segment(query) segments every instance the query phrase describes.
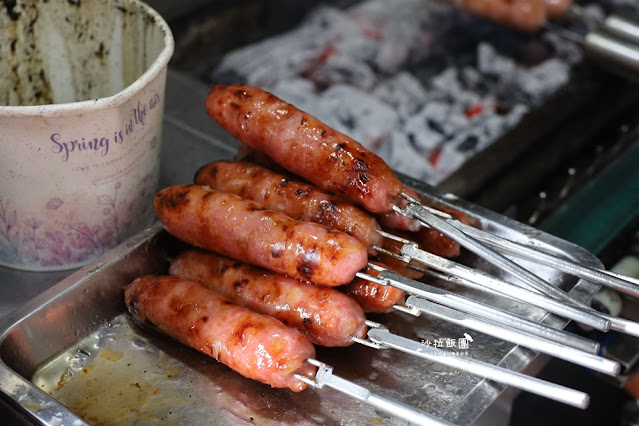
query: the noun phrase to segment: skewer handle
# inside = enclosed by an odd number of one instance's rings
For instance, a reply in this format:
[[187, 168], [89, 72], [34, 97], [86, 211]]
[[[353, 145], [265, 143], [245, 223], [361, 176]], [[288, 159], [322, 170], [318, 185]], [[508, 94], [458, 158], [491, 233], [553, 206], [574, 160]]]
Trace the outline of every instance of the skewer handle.
[[519, 388], [544, 397], [580, 408], [585, 409], [589, 402], [589, 396], [585, 393], [556, 384], [499, 367], [470, 358], [451, 356], [447, 352], [391, 333], [385, 328], [370, 328], [367, 335], [372, 341], [394, 349], [454, 368], [472, 373], [488, 379]]
[[[549, 330], [550, 327], [544, 326], [500, 309], [424, 283], [415, 281], [389, 270], [382, 270], [377, 278], [360, 274], [359, 277], [384, 285], [390, 285], [422, 298], [500, 324], [504, 324], [510, 327], [530, 332], [547, 338], [548, 333], [561, 338], [561, 330]], [[574, 342], [570, 334], [565, 333], [564, 342], [576, 343], [575, 347], [583, 347], [582, 343]]]
[[409, 307], [414, 307], [425, 313], [468, 328], [544, 353], [615, 377], [621, 369], [619, 363], [605, 358], [583, 352], [562, 344], [537, 337], [528, 333], [514, 330], [504, 326], [481, 320], [446, 307], [435, 304], [431, 302], [410, 296], [405, 303]]
[[579, 307], [564, 303], [555, 299], [506, 282], [486, 273], [467, 267], [452, 261], [432, 254], [420, 249], [414, 244], [404, 244], [401, 249], [401, 254], [425, 264], [437, 270], [449, 273], [473, 282], [488, 289], [496, 291], [508, 297], [546, 310], [562, 317], [605, 331], [610, 330], [610, 321], [603, 318], [600, 314], [593, 311], [587, 311]]
[[296, 375], [296, 378], [312, 386], [320, 389], [325, 386], [332, 388], [367, 404], [414, 424], [428, 426], [453, 426], [451, 423], [434, 417], [407, 405], [381, 396], [374, 393], [365, 388], [345, 379], [333, 375], [333, 367], [314, 359], [308, 359], [308, 362], [318, 367], [314, 380], [302, 375]]
[[517, 243], [487, 232], [464, 224], [455, 220], [449, 220], [448, 223], [465, 233], [493, 247], [500, 252], [505, 253], [551, 267], [589, 281], [595, 282], [636, 297], [639, 297], [639, 285], [630, 278], [604, 270], [593, 268], [570, 261], [530, 247], [522, 244]]
[[584, 50], [588, 56], [599, 63], [610, 71], [637, 82], [639, 73], [639, 45], [617, 37], [600, 29], [591, 32], [586, 35], [584, 43]]
[[586, 310], [593, 310], [589, 306], [539, 277], [481, 242], [467, 235], [441, 218], [433, 214], [418, 201], [406, 194], [401, 194], [410, 201], [404, 208], [394, 207], [395, 211], [409, 218], [414, 219], [431, 228], [435, 229], [485, 260], [520, 280], [524, 283], [541, 292], [550, 296], [569, 303]]
[[[557, 329], [545, 324], [504, 312], [508, 317], [498, 321], [489, 319], [488, 321], [504, 325], [510, 328], [526, 332], [547, 340], [560, 343], [591, 354], [597, 354], [601, 348], [600, 343], [575, 334], [570, 333], [561, 329]], [[437, 272], [430, 269], [425, 269], [425, 274], [442, 280], [471, 288], [486, 290], [474, 285], [473, 283], [458, 277]], [[484, 315], [478, 316], [483, 319]], [[500, 296], [501, 294], [494, 292]]]
[[634, 43], [639, 47], [639, 26], [637, 23], [618, 15], [609, 15], [603, 22], [602, 29], [619, 38]]

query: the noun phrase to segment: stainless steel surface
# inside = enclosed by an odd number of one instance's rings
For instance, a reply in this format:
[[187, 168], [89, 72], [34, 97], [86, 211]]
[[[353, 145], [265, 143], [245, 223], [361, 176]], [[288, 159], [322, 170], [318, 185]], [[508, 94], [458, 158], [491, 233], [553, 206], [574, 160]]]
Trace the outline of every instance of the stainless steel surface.
[[[174, 249], [172, 240], [162, 232], [158, 234], [152, 229], [108, 254], [106, 258], [75, 273], [1, 321], [0, 356], [3, 368], [30, 380], [38, 368], [56, 367], [45, 376], [54, 389], [82, 385], [84, 378], [109, 378], [107, 389], [118, 394], [118, 383], [124, 396], [137, 383], [150, 396], [146, 407], [173, 407], [171, 412], [151, 412], [153, 418], [163, 415], [189, 420], [196, 414], [210, 416], [210, 422], [247, 421], [258, 423], [275, 418], [284, 423], [330, 423], [338, 419], [390, 423], [390, 419], [366, 406], [324, 391], [310, 390], [294, 395], [287, 391], [274, 390], [241, 377], [198, 353], [176, 344], [171, 340], [137, 328], [129, 320], [122, 302], [122, 287], [135, 277], [144, 273], [165, 271], [167, 258]], [[394, 351], [379, 351], [356, 345], [342, 350], [322, 350], [317, 358], [334, 366], [339, 375], [366, 388], [376, 389], [381, 396], [401, 402], [457, 424], [471, 424], [497, 399], [505, 386], [435, 364], [425, 366], [422, 360]], [[407, 183], [430, 200], [457, 207], [483, 228], [520, 241], [532, 240], [538, 245], [553, 247], [578, 261], [599, 267], [597, 259], [577, 247], [442, 193], [435, 189], [407, 179]], [[469, 353], [471, 358], [520, 372], [537, 357], [534, 352], [486, 335], [475, 335]], [[414, 339], [458, 338], [468, 331], [448, 323], [427, 321], [400, 314], [388, 314], [383, 317], [384, 324], [395, 331], [405, 333]], [[583, 281], [571, 279], [544, 267], [534, 271], [555, 285], [572, 287], [571, 294], [586, 302], [599, 287]], [[511, 303], [503, 298], [486, 301], [527, 317], [560, 328], [567, 322], [541, 310]], [[89, 354], [81, 364], [90, 368], [77, 370], [75, 380], [65, 380], [61, 373], [69, 368], [68, 360], [81, 358], [83, 353]], [[480, 269], [488, 266], [482, 260], [469, 255], [464, 263]], [[75, 356], [54, 356], [70, 349]], [[188, 403], [188, 395], [198, 395], [197, 402], [193, 399]], [[99, 397], [103, 407], [108, 393]], [[21, 394], [12, 394], [16, 401], [20, 401]], [[30, 415], [41, 406], [29, 409]], [[187, 141], [181, 141], [180, 147], [185, 148]], [[143, 371], [159, 371], [153, 375]], [[91, 385], [94, 392], [100, 387]]]
[[307, 377], [299, 375], [299, 379], [321, 390], [325, 386], [332, 388], [374, 407], [393, 414], [397, 417], [411, 423], [426, 426], [443, 426], [452, 425], [451, 423], [435, 418], [404, 404], [382, 397], [354, 383], [333, 375], [333, 367], [327, 365], [314, 359], [308, 361], [319, 368], [313, 381]]

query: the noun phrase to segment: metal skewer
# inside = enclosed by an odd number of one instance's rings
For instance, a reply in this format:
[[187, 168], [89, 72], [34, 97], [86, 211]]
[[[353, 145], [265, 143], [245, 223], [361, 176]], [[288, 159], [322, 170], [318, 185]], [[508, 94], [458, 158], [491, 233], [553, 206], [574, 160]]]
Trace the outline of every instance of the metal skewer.
[[444, 420], [436, 418], [428, 414], [402, 403], [385, 398], [372, 392], [365, 388], [343, 378], [333, 375], [333, 367], [326, 364], [310, 357], [307, 361], [318, 368], [314, 380], [302, 375], [296, 374], [295, 378], [316, 388], [321, 389], [326, 386], [341, 392], [365, 403], [411, 423], [427, 426], [453, 426], [452, 424]]
[[614, 361], [578, 350], [563, 344], [551, 341], [523, 332], [511, 329], [505, 326], [482, 320], [456, 310], [421, 299], [411, 295], [405, 302], [406, 306], [415, 310], [417, 315], [423, 313], [502, 339], [579, 365], [614, 376], [618, 375], [620, 371], [620, 364]]
[[457, 276], [473, 282], [480, 286], [497, 292], [502, 295], [520, 302], [532, 305], [568, 319], [593, 327], [599, 330], [606, 331], [610, 330], [610, 321], [597, 314], [592, 313], [549, 297], [506, 282], [481, 271], [475, 270], [449, 260], [418, 249], [415, 244], [402, 246], [402, 253], [415, 260], [422, 262], [431, 268]]
[[[595, 354], [599, 353], [600, 345], [597, 341], [590, 340], [578, 335], [570, 333], [560, 329], [556, 329], [541, 323], [522, 318], [516, 323], [508, 323], [507, 325], [514, 329], [524, 331], [551, 341], [561, 343], [588, 353]], [[486, 289], [486, 288], [475, 285], [470, 281], [461, 278], [448, 275], [428, 269], [421, 269], [425, 274], [438, 279], [467, 287], [490, 292], [502, 296], [501, 294]], [[523, 322], [525, 327], [519, 326], [519, 322]], [[499, 324], [504, 324], [500, 320]]]
[[[632, 80], [638, 81], [637, 73], [639, 69], [639, 24], [618, 15], [610, 15], [599, 21], [595, 29], [577, 32], [563, 27], [557, 23], [548, 22], [543, 26], [548, 30], [580, 45], [587, 56], [593, 59], [612, 72]], [[573, 3], [565, 16], [568, 22], [586, 22], [585, 10]]]
[[[454, 219], [446, 213], [440, 212], [445, 222], [459, 230], [487, 244], [504, 253], [542, 264], [584, 279], [608, 286], [624, 293], [639, 297], [639, 281], [632, 278], [601, 269], [587, 267], [524, 245], [505, 239], [493, 234], [474, 228]], [[639, 337], [639, 323], [603, 313], [597, 313], [602, 318], [607, 319], [610, 323], [610, 329], [630, 335]], [[587, 305], [580, 303], [580, 307], [588, 308], [592, 312], [592, 308]], [[437, 210], [429, 208], [429, 212], [437, 215]], [[397, 238], [390, 234], [385, 234], [385, 236]]]
[[408, 204], [402, 209], [394, 205], [395, 211], [411, 219], [415, 219], [423, 224], [440, 232], [490, 263], [498, 267], [543, 293], [591, 312], [595, 315], [599, 315], [594, 309], [537, 276], [528, 270], [480, 242], [468, 236], [461, 231], [444, 220], [436, 216], [422, 206], [421, 202], [402, 192], [402, 196], [408, 200]]
[[505, 239], [501, 237], [473, 227], [464, 224], [458, 220], [450, 219], [445, 220], [450, 224], [466, 234], [483, 242], [493, 247], [498, 251], [541, 264], [552, 267], [563, 272], [573, 275], [586, 280], [595, 282], [639, 298], [639, 284], [626, 277], [607, 271], [582, 265], [563, 258], [558, 257], [528, 246]]
[[[613, 14], [604, 18], [599, 24], [601, 29], [619, 38], [635, 43], [639, 45], [639, 25], [636, 23], [621, 16]], [[585, 17], [585, 13], [582, 7], [574, 3], [573, 2], [566, 15], [568, 19], [583, 21]]]
[[[499, 324], [499, 316], [495, 316], [495, 308], [485, 309], [486, 305], [459, 296], [404, 277], [392, 271], [382, 270], [376, 278], [361, 273], [360, 278], [368, 279], [374, 282], [381, 283], [387, 279], [386, 285], [391, 285], [422, 298], [468, 313], [479, 312], [478, 316], [485, 321], [487, 317], [496, 318], [491, 322]], [[502, 335], [508, 334], [512, 336], [518, 334], [514, 343], [526, 341], [523, 345], [541, 351], [548, 351], [560, 358], [612, 376], [619, 374], [620, 367], [617, 362], [589, 354], [566, 345], [540, 338], [529, 333], [518, 332], [511, 329], [512, 333], [505, 331]], [[495, 327], [485, 326], [479, 326], [489, 335], [489, 328], [495, 331]], [[420, 303], [417, 298], [409, 299], [415, 304], [418, 310]], [[453, 315], [450, 320], [454, 322], [459, 319]], [[409, 310], [405, 312], [416, 314]], [[408, 310], [410, 305], [406, 303]]]
[[361, 273], [358, 277], [383, 285], [390, 285], [427, 300], [435, 302], [495, 323], [501, 324], [555, 341], [559, 341], [570, 346], [593, 353], [590, 343], [583, 344], [584, 338], [541, 324], [494, 307], [427, 284], [411, 280], [389, 270], [381, 269], [380, 276], [376, 277]]
[[601, 317], [601, 314], [563, 303], [557, 300], [498, 279], [484, 272], [472, 269], [447, 259], [432, 254], [418, 248], [417, 244], [411, 241], [402, 239], [387, 233], [381, 233], [387, 237], [402, 242], [401, 253], [407, 261], [416, 260], [432, 268], [463, 278], [517, 300], [541, 308], [558, 315], [590, 326], [603, 331], [610, 330], [610, 321]]
[[474, 374], [539, 395], [580, 408], [586, 408], [589, 402], [589, 396], [582, 392], [506, 369], [466, 357], [451, 356], [449, 352], [420, 343], [392, 334], [384, 326], [372, 324], [368, 332], [368, 336], [371, 341], [384, 347], [391, 348], [435, 362]]
[[430, 227], [434, 228], [486, 260], [500, 267], [504, 270], [515, 275], [527, 284], [546, 294], [560, 299], [582, 309], [584, 314], [589, 312], [608, 321], [610, 329], [634, 336], [639, 336], [639, 323], [604, 314], [596, 311], [591, 307], [550, 284], [531, 272], [464, 233], [449, 223], [433, 214], [430, 209], [424, 208], [419, 201], [406, 194], [401, 194], [410, 202], [404, 209], [394, 206], [396, 211], [410, 218], [415, 218]]

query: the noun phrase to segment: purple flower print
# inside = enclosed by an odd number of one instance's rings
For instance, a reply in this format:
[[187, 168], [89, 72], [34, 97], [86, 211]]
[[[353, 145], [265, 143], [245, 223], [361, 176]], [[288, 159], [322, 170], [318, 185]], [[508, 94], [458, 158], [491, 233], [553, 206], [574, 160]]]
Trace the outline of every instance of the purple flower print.
[[16, 229], [17, 219], [17, 212], [15, 209], [11, 210], [10, 207], [11, 203], [10, 200], [3, 200], [0, 196], [0, 236], [2, 237], [0, 240], [0, 254], [2, 254], [10, 259], [21, 262], [20, 243], [20, 232]]
[[40, 228], [43, 222], [34, 217], [24, 219], [23, 223], [24, 225], [22, 239], [22, 256], [25, 262], [36, 262], [39, 258], [39, 250], [47, 247], [47, 239], [37, 238], [37, 229]]
[[49, 210], [56, 210], [61, 207], [64, 203], [65, 202], [61, 199], [57, 197], [52, 197], [46, 204], [46, 208]]
[[115, 243], [120, 243], [122, 239], [121, 219], [126, 215], [128, 208], [127, 200], [117, 201], [118, 190], [122, 187], [121, 182], [117, 182], [114, 187], [114, 191], [113, 196], [106, 194], [98, 195], [98, 204], [106, 206], [103, 210], [103, 214], [107, 217], [104, 223], [105, 228], [111, 231], [114, 237]]

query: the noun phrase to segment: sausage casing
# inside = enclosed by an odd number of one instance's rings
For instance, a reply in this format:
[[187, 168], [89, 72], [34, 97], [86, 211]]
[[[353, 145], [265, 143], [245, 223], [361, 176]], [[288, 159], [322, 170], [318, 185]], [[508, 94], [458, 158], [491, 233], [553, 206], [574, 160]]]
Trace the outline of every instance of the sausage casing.
[[315, 349], [307, 338], [273, 318], [234, 304], [227, 299], [196, 283], [167, 276], [152, 276], [148, 275], [135, 280], [125, 289], [125, 302], [128, 309], [138, 322], [144, 325], [151, 325], [186, 345], [214, 358], [246, 377], [280, 388], [289, 388], [294, 391], [302, 391], [307, 385], [294, 377], [295, 373], [313, 378], [316, 369], [305, 360], [315, 357]]
[[157, 191], [154, 205], [157, 216], [169, 233], [192, 245], [204, 248], [299, 279], [327, 286], [334, 286], [349, 283], [354, 277], [356, 272], [365, 267], [368, 261], [366, 248], [355, 238], [343, 232], [331, 230], [319, 224], [295, 220], [282, 213], [265, 209], [254, 202], [242, 199], [237, 195], [220, 192], [198, 185], [177, 185]]
[[571, 0], [545, 0], [546, 4], [546, 8], [549, 18], [553, 19], [557, 19], [563, 17], [568, 11], [572, 5], [573, 1]]
[[245, 162], [219, 161], [203, 166], [196, 174], [194, 183], [207, 186], [220, 191], [232, 193], [246, 199], [254, 201], [268, 209], [282, 212], [295, 219], [318, 223], [330, 228], [345, 232], [357, 238], [372, 252], [371, 245], [381, 246], [383, 238], [377, 231], [381, 228], [374, 217], [351, 204], [328, 194], [309, 184], [290, 179], [286, 176], [257, 165]]
[[329, 127], [315, 118], [265, 91], [244, 85], [214, 85], [206, 101], [206, 108], [209, 115], [231, 134], [254, 149], [264, 152], [286, 169], [308, 180], [320, 188], [361, 206], [374, 213], [389, 211], [402, 189], [402, 184], [387, 164], [379, 157], [351, 138]]
[[446, 0], [460, 8], [478, 16], [486, 18], [503, 24], [508, 25], [520, 30], [532, 32], [538, 30], [541, 25], [546, 22], [548, 10], [546, 4], [546, 0]]
[[227, 297], [233, 302], [258, 312], [272, 316], [308, 337], [312, 343], [330, 347], [343, 347], [353, 343], [352, 337], [364, 338], [366, 334], [365, 316], [361, 307], [352, 299], [338, 290], [303, 282], [222, 256], [202, 250], [187, 250], [171, 261], [170, 275], [196, 282]]
[[[394, 305], [402, 305], [405, 299], [405, 295], [404, 291], [391, 286], [379, 284], [357, 277], [352, 282], [341, 288], [345, 293], [356, 301], [366, 313], [386, 313], [391, 311]], [[377, 278], [379, 272], [371, 268], [366, 271], [366, 273]]]

